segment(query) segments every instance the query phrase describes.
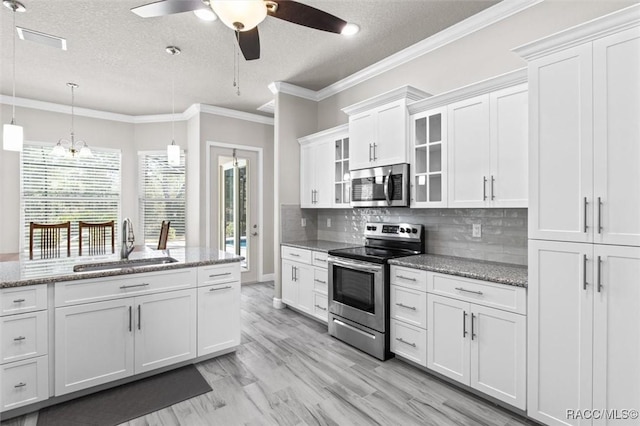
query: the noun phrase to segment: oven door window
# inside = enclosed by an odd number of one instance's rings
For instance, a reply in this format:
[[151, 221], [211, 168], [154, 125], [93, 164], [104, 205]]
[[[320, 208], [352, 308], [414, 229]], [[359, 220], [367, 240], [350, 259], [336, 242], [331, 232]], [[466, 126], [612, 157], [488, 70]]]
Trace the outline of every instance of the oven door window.
[[334, 266], [333, 271], [333, 300], [342, 304], [373, 314], [375, 314], [375, 293], [374, 289], [375, 279], [375, 275], [372, 273], [355, 270], [338, 266]]

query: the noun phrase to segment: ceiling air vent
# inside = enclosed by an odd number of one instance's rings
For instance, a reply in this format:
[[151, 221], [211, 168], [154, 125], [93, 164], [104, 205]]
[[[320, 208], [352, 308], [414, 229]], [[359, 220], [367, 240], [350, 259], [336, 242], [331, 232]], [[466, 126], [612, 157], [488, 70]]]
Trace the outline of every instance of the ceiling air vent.
[[17, 32], [20, 39], [30, 41], [52, 47], [64, 50], [67, 50], [67, 43], [66, 39], [48, 34], [20, 27], [16, 27]]

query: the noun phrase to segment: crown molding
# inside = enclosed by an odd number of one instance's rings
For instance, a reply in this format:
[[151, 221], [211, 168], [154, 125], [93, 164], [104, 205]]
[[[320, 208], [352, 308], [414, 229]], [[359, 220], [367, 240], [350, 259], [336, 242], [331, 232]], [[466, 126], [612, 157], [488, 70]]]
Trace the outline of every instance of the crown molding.
[[422, 91], [411, 86], [405, 85], [357, 103], [343, 108], [341, 110], [348, 115], [358, 114], [398, 100], [406, 100], [408, 103], [430, 97], [429, 93]]
[[636, 4], [609, 14], [575, 26], [549, 36], [515, 48], [511, 50], [529, 61], [572, 47], [579, 45], [640, 25], [640, 4]]
[[408, 107], [409, 114], [415, 114], [435, 108], [495, 91], [505, 88], [527, 83], [528, 81], [527, 67], [503, 74], [446, 92], [410, 104]]
[[[182, 113], [170, 114], [142, 115], [136, 116], [109, 112], [85, 108], [74, 107], [74, 115], [79, 116], [135, 124], [158, 123], [176, 121], [185, 121], [190, 119], [196, 115], [202, 113], [210, 114], [247, 121], [270, 125], [274, 124], [273, 118], [255, 114], [219, 107], [202, 104], [193, 104]], [[70, 106], [66, 105], [15, 97], [15, 106], [46, 111], [66, 114], [70, 114]], [[0, 104], [14, 105], [14, 100], [12, 96], [0, 95]]]
[[275, 110], [275, 99], [273, 99], [268, 102], [264, 104], [257, 108], [257, 110], [271, 114], [274, 114]]
[[318, 91], [316, 95], [318, 102], [390, 70], [473, 33], [531, 7], [544, 0], [503, 0], [495, 5], [480, 12], [419, 42], [392, 55], [337, 82]]
[[286, 82], [280, 81], [276, 81], [278, 82], [273, 82], [268, 85], [269, 90], [274, 94], [281, 93], [287, 94], [305, 99], [314, 101], [318, 101], [318, 92], [298, 86]]
[[313, 134], [298, 138], [299, 145], [308, 145], [313, 143], [321, 139], [326, 139], [333, 138], [337, 136], [342, 137], [348, 137], [349, 131], [349, 127], [348, 123], [346, 123], [341, 125], [318, 132]]

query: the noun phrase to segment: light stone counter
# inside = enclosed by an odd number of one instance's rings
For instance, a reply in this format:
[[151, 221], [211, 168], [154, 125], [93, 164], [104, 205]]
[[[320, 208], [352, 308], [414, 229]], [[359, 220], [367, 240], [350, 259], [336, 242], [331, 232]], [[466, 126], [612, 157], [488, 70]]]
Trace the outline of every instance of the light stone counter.
[[327, 252], [330, 250], [349, 248], [357, 246], [359, 244], [336, 242], [332, 241], [320, 240], [309, 240], [305, 241], [284, 242], [281, 245], [304, 249], [312, 250], [316, 251]]

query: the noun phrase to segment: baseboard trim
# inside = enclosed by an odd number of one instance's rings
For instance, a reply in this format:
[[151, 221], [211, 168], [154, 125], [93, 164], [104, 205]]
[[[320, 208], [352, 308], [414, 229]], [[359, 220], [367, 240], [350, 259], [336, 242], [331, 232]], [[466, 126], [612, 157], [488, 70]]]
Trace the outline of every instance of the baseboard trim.
[[274, 297], [273, 300], [273, 307], [276, 309], [284, 309], [286, 305], [282, 302], [282, 299]]

